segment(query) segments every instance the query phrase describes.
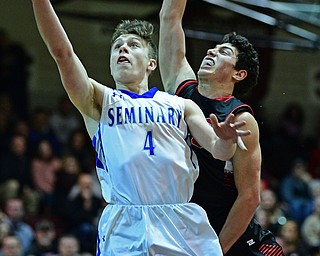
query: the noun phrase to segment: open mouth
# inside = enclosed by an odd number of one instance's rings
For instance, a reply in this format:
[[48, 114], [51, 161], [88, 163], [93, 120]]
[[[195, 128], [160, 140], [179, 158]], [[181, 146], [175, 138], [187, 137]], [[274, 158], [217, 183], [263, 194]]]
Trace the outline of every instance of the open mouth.
[[210, 66], [214, 66], [215, 63], [213, 59], [211, 58], [205, 58], [204, 63], [204, 65], [212, 67]]
[[131, 62], [128, 60], [129, 59], [124, 56], [120, 56], [117, 61], [117, 64], [127, 64]]

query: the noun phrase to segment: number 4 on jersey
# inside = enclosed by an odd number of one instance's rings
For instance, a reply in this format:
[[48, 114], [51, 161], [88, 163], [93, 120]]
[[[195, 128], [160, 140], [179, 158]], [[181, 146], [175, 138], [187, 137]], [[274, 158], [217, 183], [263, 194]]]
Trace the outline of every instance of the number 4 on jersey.
[[153, 142], [152, 131], [148, 131], [146, 137], [144, 145], [144, 150], [149, 150], [149, 154], [151, 155], [154, 155], [154, 151], [155, 145], [154, 147]]

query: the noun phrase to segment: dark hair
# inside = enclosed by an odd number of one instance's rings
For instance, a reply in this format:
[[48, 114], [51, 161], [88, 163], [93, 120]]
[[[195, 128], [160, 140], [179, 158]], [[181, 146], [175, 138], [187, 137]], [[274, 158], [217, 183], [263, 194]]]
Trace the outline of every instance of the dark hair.
[[247, 71], [247, 77], [239, 82], [237, 84], [234, 89], [234, 95], [244, 95], [248, 93], [253, 87], [257, 85], [259, 72], [259, 62], [258, 55], [252, 44], [248, 40], [248, 39], [242, 36], [235, 33], [236, 32], [232, 32], [225, 35], [220, 43], [229, 43], [233, 46], [237, 48], [238, 52], [237, 60], [235, 68], [237, 70], [243, 69]]
[[115, 31], [112, 36], [111, 43], [112, 46], [114, 42], [119, 36], [126, 34], [133, 34], [137, 35], [146, 41], [149, 51], [149, 57], [157, 60], [157, 48], [152, 39], [153, 31], [154, 28], [152, 24], [147, 21], [134, 19], [136, 20], [124, 20], [116, 26]]

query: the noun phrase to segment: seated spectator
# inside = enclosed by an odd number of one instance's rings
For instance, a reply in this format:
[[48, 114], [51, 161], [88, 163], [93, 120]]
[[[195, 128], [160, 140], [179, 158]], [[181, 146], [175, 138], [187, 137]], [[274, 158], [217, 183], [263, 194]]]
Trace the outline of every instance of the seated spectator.
[[25, 137], [20, 135], [13, 135], [10, 141], [9, 151], [0, 158], [0, 197], [2, 203], [7, 199], [11, 197], [17, 197], [22, 195], [24, 190], [31, 187], [30, 170], [30, 163], [29, 158], [27, 152], [27, 142]]
[[48, 220], [44, 219], [41, 220], [35, 224], [35, 238], [29, 249], [26, 253], [26, 255], [39, 256], [47, 256], [52, 255], [57, 253], [56, 236], [55, 227], [54, 223]]
[[67, 207], [68, 201], [68, 196], [72, 188], [77, 184], [78, 176], [82, 171], [79, 163], [76, 157], [72, 155], [65, 155], [62, 159], [62, 165], [60, 170], [56, 174], [56, 181], [54, 186], [53, 203], [53, 213], [58, 217], [63, 219], [67, 216], [65, 211]]
[[32, 179], [34, 186], [35, 190], [38, 192], [40, 200], [40, 205], [39, 214], [50, 214], [52, 209], [54, 188], [55, 184], [56, 174], [61, 168], [61, 162], [60, 158], [55, 155], [52, 148], [50, 143], [46, 140], [42, 140], [39, 144], [37, 150], [37, 154], [31, 161], [31, 167]]
[[34, 234], [33, 230], [31, 226], [25, 222], [24, 217], [25, 212], [24, 210], [24, 206], [22, 200], [18, 198], [11, 198], [6, 201], [5, 208], [5, 214], [6, 214], [8, 218], [7, 218], [3, 221], [8, 224], [10, 229], [10, 234], [11, 234], [19, 238], [21, 242], [22, 247], [22, 251], [24, 252], [29, 249], [30, 246], [34, 238]]
[[299, 228], [298, 224], [295, 220], [291, 219], [290, 219], [286, 221], [286, 223], [281, 226], [278, 233], [277, 240], [282, 247], [284, 252], [284, 256], [312, 256], [307, 249], [300, 236]]
[[3, 239], [7, 236], [8, 236], [10, 232], [10, 228], [8, 223], [4, 221], [8, 218], [0, 209], [0, 249], [3, 243]]
[[50, 116], [49, 112], [45, 109], [41, 107], [38, 107], [33, 110], [30, 122], [30, 128], [28, 138], [29, 145], [31, 152], [36, 152], [38, 146], [41, 141], [45, 140], [49, 142], [52, 148], [53, 153], [57, 155], [61, 154], [60, 153], [61, 147], [60, 143], [52, 129], [49, 122]]
[[318, 196], [314, 201], [314, 205], [312, 214], [307, 217], [302, 224], [301, 229], [301, 234], [303, 239], [306, 243], [309, 248], [313, 253], [320, 252], [320, 196]]
[[9, 235], [5, 237], [4, 237], [2, 246], [0, 252], [0, 256], [24, 256], [25, 254], [23, 253], [22, 246], [20, 239], [17, 236]]
[[290, 174], [284, 178], [282, 182], [280, 187], [280, 191], [281, 201], [285, 203], [287, 208], [285, 213], [289, 216], [287, 217], [294, 218], [300, 226], [302, 222], [312, 211], [312, 201], [313, 199], [309, 187], [309, 183], [312, 179], [306, 169], [306, 164], [302, 159], [298, 159], [293, 162]]
[[60, 237], [58, 243], [58, 254], [55, 256], [80, 256], [80, 248], [78, 239], [75, 236], [71, 235], [64, 235]]
[[[265, 189], [261, 191], [261, 201], [259, 206], [256, 211], [260, 211], [258, 214], [262, 215], [261, 211], [263, 210], [265, 211], [265, 214], [268, 219], [269, 220], [266, 220], [268, 224], [268, 228], [266, 228], [275, 234], [276, 234], [281, 223], [285, 218], [285, 213], [281, 208], [276, 194], [273, 190], [269, 189]], [[260, 218], [263, 216], [259, 216]]]
[[92, 147], [91, 142], [85, 130], [83, 129], [77, 129], [72, 132], [69, 138], [69, 142], [64, 152], [65, 155], [72, 155], [76, 157], [80, 164], [81, 169], [85, 172], [90, 172], [91, 168], [95, 168], [95, 152]]
[[312, 179], [309, 183], [309, 187], [312, 198], [314, 199], [320, 196], [320, 179]]
[[75, 108], [71, 102], [68, 97], [64, 97], [60, 99], [58, 107], [56, 111], [54, 111], [49, 120], [50, 126], [58, 139], [62, 147], [65, 147], [71, 134], [73, 131], [82, 127], [82, 123], [80, 122], [80, 118], [78, 112], [73, 110], [75, 110]]
[[93, 194], [92, 179], [91, 175], [86, 173], [81, 173], [78, 180], [78, 185], [80, 190], [78, 195], [74, 198], [69, 200], [68, 207], [68, 217], [67, 221], [69, 224], [70, 229], [70, 233], [74, 234], [78, 239], [80, 241], [81, 251], [84, 251], [93, 253], [95, 252], [97, 223], [98, 216], [100, 215], [103, 203], [102, 199], [97, 197]]

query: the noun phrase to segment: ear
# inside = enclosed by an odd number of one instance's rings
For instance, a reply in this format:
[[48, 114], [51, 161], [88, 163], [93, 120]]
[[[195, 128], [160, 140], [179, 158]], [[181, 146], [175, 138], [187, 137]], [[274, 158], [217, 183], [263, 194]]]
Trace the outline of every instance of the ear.
[[157, 61], [154, 59], [150, 59], [149, 62], [147, 69], [150, 73], [151, 72], [154, 71], [157, 67]]
[[236, 71], [233, 76], [233, 77], [236, 81], [237, 82], [241, 81], [246, 78], [247, 74], [247, 71], [245, 70], [238, 70], [240, 71]]

